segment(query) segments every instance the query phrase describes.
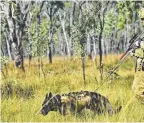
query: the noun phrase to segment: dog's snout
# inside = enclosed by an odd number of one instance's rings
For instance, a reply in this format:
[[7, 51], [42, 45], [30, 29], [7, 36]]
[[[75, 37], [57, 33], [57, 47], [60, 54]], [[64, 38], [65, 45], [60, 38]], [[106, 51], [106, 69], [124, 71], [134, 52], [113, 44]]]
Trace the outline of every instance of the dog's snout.
[[42, 111], [41, 109], [40, 114], [45, 115], [46, 115], [46, 113], [43, 109]]
[[45, 114], [44, 110], [42, 110], [41, 109], [40, 114]]

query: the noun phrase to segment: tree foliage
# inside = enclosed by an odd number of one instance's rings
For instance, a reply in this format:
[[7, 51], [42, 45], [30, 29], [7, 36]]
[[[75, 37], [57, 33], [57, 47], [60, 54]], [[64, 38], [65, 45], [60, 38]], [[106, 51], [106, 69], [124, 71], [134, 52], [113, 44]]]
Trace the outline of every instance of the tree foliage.
[[22, 61], [16, 64], [22, 64], [24, 69], [23, 59], [29, 57], [45, 57], [49, 56], [50, 63], [52, 63], [52, 55], [66, 55], [69, 57], [76, 55], [80, 55], [83, 57], [86, 55], [90, 56], [89, 58], [97, 56], [95, 55], [100, 55], [100, 67], [102, 65], [102, 61], [103, 55], [106, 55], [110, 53], [120, 53], [124, 51], [128, 46], [128, 40], [135, 34], [137, 34], [143, 30], [143, 27], [140, 20], [141, 10], [144, 6], [144, 1], [4, 1], [0, 4], [2, 16], [2, 32], [1, 36], [2, 48], [1, 46], [2, 55], [11, 58], [11, 57], [16, 61]]

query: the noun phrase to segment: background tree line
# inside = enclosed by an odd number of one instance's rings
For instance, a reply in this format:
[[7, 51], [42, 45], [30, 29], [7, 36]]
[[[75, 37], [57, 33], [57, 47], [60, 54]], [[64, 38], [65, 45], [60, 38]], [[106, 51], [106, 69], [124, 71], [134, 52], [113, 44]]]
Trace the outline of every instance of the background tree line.
[[85, 72], [84, 68], [85, 64], [85, 57], [87, 56], [91, 59], [96, 60], [96, 56], [99, 55], [100, 57], [99, 61], [101, 77], [102, 79], [103, 69], [103, 56], [110, 54], [118, 54], [124, 52], [128, 47], [130, 38], [136, 34], [140, 33], [143, 29], [140, 18], [140, 9], [144, 7], [144, 1], [79, 1], [21, 1], [17, 0], [15, 1], [3, 1], [0, 3], [1, 13], [1, 57], [2, 65], [5, 65], [8, 59], [14, 60], [15, 66], [20, 68], [25, 72], [24, 65], [24, 59], [29, 59], [29, 65], [32, 58], [37, 58], [39, 65], [39, 69], [41, 69], [42, 61], [43, 58], [48, 57], [49, 59], [49, 63], [52, 64], [52, 59], [54, 55], [62, 56], [66, 56], [70, 58], [74, 56], [81, 56], [83, 69], [84, 79], [85, 81]]

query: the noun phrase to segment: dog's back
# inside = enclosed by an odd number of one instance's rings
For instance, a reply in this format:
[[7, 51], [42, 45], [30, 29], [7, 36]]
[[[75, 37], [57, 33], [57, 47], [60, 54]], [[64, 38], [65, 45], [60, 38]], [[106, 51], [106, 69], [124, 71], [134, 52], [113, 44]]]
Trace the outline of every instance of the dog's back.
[[[80, 112], [85, 108], [88, 109], [92, 110], [95, 114], [100, 114], [106, 112], [110, 115], [117, 113], [121, 110], [122, 107], [121, 106], [117, 109], [115, 111], [107, 98], [99, 94], [99, 93], [87, 91], [81, 91], [79, 92], [71, 92], [67, 94], [66, 93], [67, 98], [73, 98], [73, 102], [70, 104], [74, 107], [68, 108], [70, 109], [74, 111], [74, 110], [79, 113]], [[75, 109], [72, 109], [73, 108]]]

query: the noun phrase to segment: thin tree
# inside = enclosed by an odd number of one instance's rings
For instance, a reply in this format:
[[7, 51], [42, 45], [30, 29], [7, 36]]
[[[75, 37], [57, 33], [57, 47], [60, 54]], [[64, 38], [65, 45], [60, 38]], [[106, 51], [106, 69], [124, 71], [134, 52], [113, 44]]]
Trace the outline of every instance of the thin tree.
[[27, 17], [30, 10], [30, 6], [33, 5], [33, 2], [19, 1], [13, 1], [9, 2], [7, 1], [3, 1], [2, 4], [1, 8], [3, 12], [3, 16], [5, 19], [5, 23], [7, 24], [6, 29], [8, 31], [4, 32], [8, 34], [5, 35], [7, 39], [8, 39], [11, 46], [14, 57], [15, 66], [18, 68], [20, 68], [24, 71], [25, 71], [24, 67], [23, 48], [23, 36], [25, 32], [25, 29], [27, 25]]
[[49, 55], [49, 63], [52, 64], [52, 48], [53, 42], [54, 28], [54, 20], [55, 18], [54, 17], [56, 13], [59, 9], [63, 9], [64, 5], [62, 1], [48, 1], [46, 2], [45, 3], [45, 8], [43, 10], [44, 13], [50, 21], [50, 24], [48, 28], [49, 28], [49, 35], [48, 33], [49, 38], [48, 42], [49, 52], [48, 57]]
[[109, 3], [110, 2], [106, 2], [105, 0], [104, 4], [102, 0], [101, 5], [101, 10], [98, 15], [99, 19], [100, 28], [99, 39], [99, 54], [100, 58], [99, 63], [100, 61], [100, 67], [101, 81], [103, 78], [103, 58], [102, 43], [102, 35], [103, 35], [105, 20], [104, 22], [105, 17], [105, 13], [107, 9], [107, 7]]

